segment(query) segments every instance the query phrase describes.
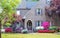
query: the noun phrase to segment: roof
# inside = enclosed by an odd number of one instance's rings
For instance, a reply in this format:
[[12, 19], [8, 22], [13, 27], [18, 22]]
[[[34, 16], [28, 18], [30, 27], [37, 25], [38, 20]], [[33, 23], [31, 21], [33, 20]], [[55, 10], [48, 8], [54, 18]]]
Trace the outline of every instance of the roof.
[[19, 4], [17, 8], [19, 9], [22, 8], [22, 9], [25, 8], [23, 9], [27, 8], [31, 8], [37, 4], [37, 2], [33, 1], [29, 1], [23, 0], [25, 1], [22, 0], [21, 4]]
[[30, 8], [17, 8], [17, 10], [30, 10]]

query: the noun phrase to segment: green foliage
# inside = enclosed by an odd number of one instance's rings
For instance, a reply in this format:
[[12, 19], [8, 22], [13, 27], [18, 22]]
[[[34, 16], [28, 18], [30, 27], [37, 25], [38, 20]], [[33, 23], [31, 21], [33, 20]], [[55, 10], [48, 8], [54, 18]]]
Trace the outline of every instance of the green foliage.
[[56, 26], [53, 26], [49, 27], [49, 30], [56, 30], [57, 27]]
[[9, 23], [4, 24], [8, 27], [12, 24]]
[[0, 13], [0, 19], [3, 26], [4, 22], [4, 18], [5, 20], [6, 16], [11, 23], [14, 19], [12, 15], [13, 14], [16, 12], [16, 8], [21, 1], [22, 0], [0, 0], [0, 6], [2, 9], [2, 13]]

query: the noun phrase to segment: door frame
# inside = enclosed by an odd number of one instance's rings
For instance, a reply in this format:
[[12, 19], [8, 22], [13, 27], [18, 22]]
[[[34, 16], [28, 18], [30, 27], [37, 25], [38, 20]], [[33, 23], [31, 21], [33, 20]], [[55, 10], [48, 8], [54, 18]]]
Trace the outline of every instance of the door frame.
[[[29, 20], [27, 22], [27, 29], [29, 30], [28, 26], [29, 28], [31, 25], [31, 31], [33, 27], [32, 26], [32, 22], [33, 21]], [[29, 26], [29, 24], [30, 24], [30, 25]]]

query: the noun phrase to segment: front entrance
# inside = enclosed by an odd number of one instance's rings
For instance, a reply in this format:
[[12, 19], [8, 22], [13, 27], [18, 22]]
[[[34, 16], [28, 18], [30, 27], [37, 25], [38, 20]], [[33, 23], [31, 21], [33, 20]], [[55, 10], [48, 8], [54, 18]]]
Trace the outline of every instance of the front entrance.
[[31, 31], [32, 31], [32, 22], [33, 21], [29, 20], [27, 22], [27, 29]]

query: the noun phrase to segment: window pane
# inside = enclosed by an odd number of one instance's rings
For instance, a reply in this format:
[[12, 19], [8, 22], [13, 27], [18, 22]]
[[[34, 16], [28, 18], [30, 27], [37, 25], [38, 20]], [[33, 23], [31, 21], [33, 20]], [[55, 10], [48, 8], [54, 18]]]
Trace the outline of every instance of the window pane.
[[51, 1], [51, 0], [46, 0], [46, 2], [49, 6]]
[[39, 15], [41, 11], [39, 10], [41, 9], [38, 9], [38, 13]]
[[36, 27], [41, 25], [41, 21], [36, 21], [35, 24]]
[[36, 11], [37, 16], [38, 15], [42, 15], [42, 10], [38, 8]]
[[40, 26], [40, 21], [38, 21], [38, 26]]

